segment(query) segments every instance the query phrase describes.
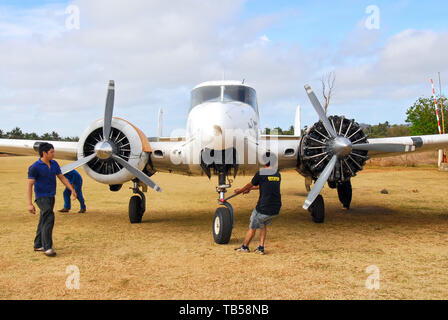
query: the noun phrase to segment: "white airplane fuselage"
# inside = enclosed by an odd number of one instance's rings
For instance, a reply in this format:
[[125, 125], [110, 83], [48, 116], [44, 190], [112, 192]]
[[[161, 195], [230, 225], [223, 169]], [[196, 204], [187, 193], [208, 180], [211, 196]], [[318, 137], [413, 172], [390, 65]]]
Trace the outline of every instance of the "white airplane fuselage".
[[[210, 81], [198, 85], [192, 92], [192, 105], [188, 115], [186, 127], [185, 142], [180, 143], [178, 152], [171, 155], [171, 159], [179, 164], [179, 168], [185, 171], [186, 165], [190, 174], [202, 174], [201, 161], [201, 155], [204, 150], [212, 150], [217, 151], [233, 149], [237, 153], [239, 170], [243, 172], [257, 172], [259, 163], [258, 158], [259, 118], [255, 90], [248, 86], [236, 81]], [[198, 94], [199, 98], [195, 99], [194, 94]], [[246, 97], [250, 93], [250, 100]], [[199, 103], [195, 103], [199, 99]]]
[[[200, 84], [192, 90], [191, 105], [187, 120], [185, 138], [170, 155], [171, 162], [177, 164], [174, 168], [170, 167], [169, 172], [186, 172], [193, 175], [199, 175], [204, 173], [200, 163], [204, 158], [204, 151], [213, 150], [215, 156], [219, 155], [224, 149], [227, 154], [231, 149], [236, 153], [238, 173], [247, 174], [255, 173], [259, 168], [263, 155], [270, 150], [275, 150], [276, 155], [280, 150], [279, 156], [282, 156], [281, 152], [287, 148], [282, 141], [274, 139], [260, 139], [260, 122], [255, 89], [236, 81], [211, 81]], [[164, 162], [154, 157], [153, 162], [157, 170], [164, 171]], [[291, 167], [295, 167], [294, 154], [290, 154]], [[157, 142], [150, 144], [157, 149]]]

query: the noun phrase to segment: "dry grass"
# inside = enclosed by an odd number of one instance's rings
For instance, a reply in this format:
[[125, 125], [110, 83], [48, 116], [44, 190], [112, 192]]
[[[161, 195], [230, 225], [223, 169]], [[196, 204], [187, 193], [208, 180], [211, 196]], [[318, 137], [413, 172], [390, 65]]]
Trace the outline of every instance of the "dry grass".
[[[248, 224], [249, 217], [257, 198], [257, 193], [236, 197], [232, 203], [236, 211], [235, 228], [229, 245], [215, 245], [211, 233], [211, 221], [216, 206], [215, 179], [158, 174], [153, 177], [164, 190], [162, 194], [150, 193], [143, 223], [131, 226], [127, 216], [127, 205], [131, 193], [127, 185], [117, 193], [108, 192], [108, 187], [85, 177], [84, 191], [87, 201], [88, 213], [84, 215], [73, 213], [66, 215], [56, 214], [54, 239], [57, 258], [48, 258], [31, 250], [38, 218], [26, 212], [26, 169], [35, 159], [28, 157], [5, 157], [0, 159], [0, 239], [2, 246], [0, 257], [0, 299], [448, 299], [448, 223], [447, 174], [434, 168], [380, 169], [365, 169], [353, 180], [354, 196], [351, 210], [346, 214], [341, 211], [335, 190], [324, 189], [327, 213], [326, 224], [313, 224], [307, 211], [300, 209], [306, 195], [303, 178], [294, 172], [283, 173], [282, 191], [283, 207], [268, 233], [265, 256], [235, 253], [233, 249], [241, 243]], [[380, 270], [380, 289], [372, 292], [365, 287], [368, 265], [376, 265]], [[66, 268], [71, 264], [80, 268], [80, 290], [66, 289]], [[62, 187], [59, 186], [55, 210], [62, 207]], [[249, 177], [237, 177], [235, 187], [245, 184]], [[379, 193], [384, 187], [390, 192], [386, 195]], [[80, 208], [76, 202], [75, 213]]]

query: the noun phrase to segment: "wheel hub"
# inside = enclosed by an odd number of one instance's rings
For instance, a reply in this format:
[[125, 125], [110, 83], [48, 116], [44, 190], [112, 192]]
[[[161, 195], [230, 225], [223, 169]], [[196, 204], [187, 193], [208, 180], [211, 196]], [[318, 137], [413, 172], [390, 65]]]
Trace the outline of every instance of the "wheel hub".
[[215, 234], [219, 234], [220, 230], [220, 221], [219, 217], [216, 217], [216, 218], [214, 222], [214, 226]]

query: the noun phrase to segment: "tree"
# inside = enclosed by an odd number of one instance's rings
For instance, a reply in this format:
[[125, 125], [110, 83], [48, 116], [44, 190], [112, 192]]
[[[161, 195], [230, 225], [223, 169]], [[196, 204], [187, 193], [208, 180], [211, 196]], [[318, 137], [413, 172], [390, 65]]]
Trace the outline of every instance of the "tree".
[[408, 136], [411, 135], [409, 125], [399, 125], [395, 124], [387, 129], [387, 136], [390, 137]]
[[24, 135], [24, 139], [31, 140], [39, 140], [39, 135], [38, 135], [34, 132], [30, 133], [25, 133]]
[[[414, 103], [406, 112], [407, 116], [406, 122], [410, 124], [409, 130], [411, 135], [435, 134], [439, 133], [436, 115], [434, 107], [434, 101], [432, 97], [419, 97]], [[440, 97], [437, 98], [438, 103], [439, 117], [441, 117], [441, 110]], [[448, 107], [444, 106], [444, 113], [447, 114], [447, 108]], [[440, 118], [440, 124], [442, 121]]]
[[282, 129], [280, 127], [276, 127], [272, 130], [276, 133], [275, 134], [279, 135], [283, 135], [284, 134]]
[[52, 141], [53, 140], [53, 136], [49, 133], [47, 133], [43, 134], [40, 138], [42, 140]]
[[53, 131], [52, 130], [51, 137], [52, 135], [52, 140], [57, 141], [62, 139], [57, 132]]
[[9, 139], [23, 139], [24, 137], [24, 135], [22, 131], [19, 127], [16, 127], [10, 131], [6, 134]]
[[325, 75], [321, 78], [322, 88], [322, 94], [324, 101], [324, 108], [325, 114], [327, 113], [327, 109], [330, 103], [330, 101], [334, 91], [335, 79], [336, 77], [334, 72], [330, 72]]
[[291, 124], [288, 130], [284, 130], [283, 133], [285, 135], [294, 135], [294, 126], [292, 125]]

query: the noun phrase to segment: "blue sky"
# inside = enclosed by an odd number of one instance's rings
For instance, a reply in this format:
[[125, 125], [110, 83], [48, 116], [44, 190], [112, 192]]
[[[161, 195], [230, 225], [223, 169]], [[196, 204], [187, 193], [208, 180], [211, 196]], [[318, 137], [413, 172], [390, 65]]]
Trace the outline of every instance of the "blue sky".
[[[4, 69], [0, 76], [0, 109], [5, 116], [0, 119], [0, 129], [9, 130], [18, 125], [25, 131], [46, 132], [55, 129], [63, 135], [80, 135], [89, 122], [102, 116], [107, 81], [115, 78], [117, 85], [116, 115], [132, 121], [149, 136], [156, 134], [157, 109], [164, 107], [164, 135], [185, 126], [191, 88], [202, 81], [225, 78], [244, 79], [257, 89], [262, 127], [289, 127], [293, 122], [296, 104], [302, 105], [302, 127], [318, 121], [302, 87], [308, 82], [318, 94], [320, 90], [320, 77], [332, 70], [336, 75], [336, 90], [328, 114], [342, 114], [359, 122], [374, 124], [380, 122], [405, 123], [405, 111], [420, 95], [431, 95], [430, 78], [437, 79], [437, 72], [441, 71], [444, 93], [448, 88], [448, 60], [443, 53], [448, 50], [447, 3], [443, 1], [269, 1], [263, 0], [195, 1], [108, 1], [104, 0], [46, 1], [22, 1], [0, 0], [0, 55]], [[67, 30], [65, 8], [74, 4], [80, 11], [80, 30]], [[365, 9], [372, 4], [379, 9], [379, 29], [367, 29], [364, 22], [369, 16]], [[54, 121], [50, 128], [43, 124], [42, 119]]]

